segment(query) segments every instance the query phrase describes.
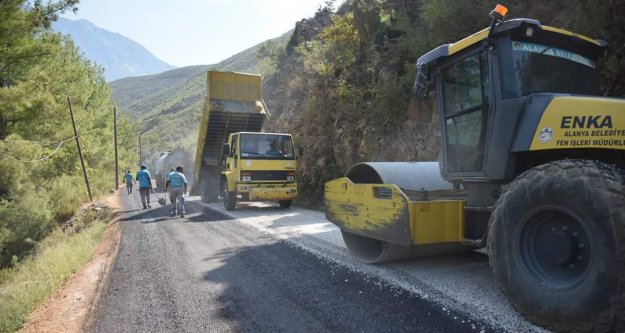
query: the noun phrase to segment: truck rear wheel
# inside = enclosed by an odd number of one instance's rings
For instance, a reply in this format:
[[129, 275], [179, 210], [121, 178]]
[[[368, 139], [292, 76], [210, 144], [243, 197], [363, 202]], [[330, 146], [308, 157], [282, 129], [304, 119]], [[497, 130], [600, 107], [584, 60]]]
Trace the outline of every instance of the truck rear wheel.
[[625, 240], [625, 188], [623, 170], [598, 162], [582, 160], [562, 160], [548, 163], [531, 169], [514, 180], [500, 198], [491, 217], [488, 244], [490, 263], [495, 279], [514, 307], [534, 322], [557, 331], [623, 331], [625, 327]]
[[202, 202], [207, 203], [213, 202], [217, 201], [218, 197], [218, 190], [216, 184], [213, 183], [215, 182], [210, 182], [205, 180], [201, 182], [200, 187], [200, 193]]
[[237, 200], [236, 196], [236, 192], [232, 192], [227, 190], [227, 186], [223, 192], [223, 201], [225, 209], [229, 211], [234, 210], [236, 206], [236, 200]]
[[279, 204], [281, 208], [283, 208], [287, 209], [291, 207], [292, 201], [293, 200], [279, 200]]

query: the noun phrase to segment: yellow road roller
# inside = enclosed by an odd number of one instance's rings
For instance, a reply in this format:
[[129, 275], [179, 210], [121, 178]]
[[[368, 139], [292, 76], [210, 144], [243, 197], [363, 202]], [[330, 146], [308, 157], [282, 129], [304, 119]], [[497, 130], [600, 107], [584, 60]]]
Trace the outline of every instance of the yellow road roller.
[[416, 65], [415, 91], [417, 98], [424, 98], [431, 86], [436, 86], [442, 147], [439, 162], [381, 162], [359, 163], [350, 168], [344, 177], [325, 183], [326, 218], [340, 227], [346, 247], [359, 260], [370, 263], [486, 248], [495, 280], [514, 307], [533, 322], [558, 331], [625, 331], [625, 99], [602, 97], [596, 61], [607, 53], [606, 42], [546, 25], [534, 19], [504, 19], [507, 9], [498, 5], [491, 13], [492, 25], [455, 43], [439, 46], [419, 58]]

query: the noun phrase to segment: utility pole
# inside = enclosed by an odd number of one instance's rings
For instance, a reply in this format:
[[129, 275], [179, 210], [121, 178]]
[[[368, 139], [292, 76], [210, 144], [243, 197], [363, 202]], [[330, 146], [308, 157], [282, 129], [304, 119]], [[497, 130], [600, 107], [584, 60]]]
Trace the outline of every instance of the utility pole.
[[82, 153], [79, 138], [76, 127], [73, 113], [72, 108], [70, 97], [68, 95], [67, 99], [72, 123], [76, 141], [79, 155], [81, 163], [83, 173], [87, 189], [90, 201], [93, 201], [92, 195], [88, 178], [85, 167]]
[[139, 134], [139, 147], [140, 145], [139, 150], [139, 164], [143, 163], [142, 162], [142, 151], [141, 138], [141, 134]]
[[117, 127], [117, 116], [116, 107], [114, 107], [114, 144], [115, 164], [115, 188], [119, 190], [119, 177], [118, 158], [118, 148]]

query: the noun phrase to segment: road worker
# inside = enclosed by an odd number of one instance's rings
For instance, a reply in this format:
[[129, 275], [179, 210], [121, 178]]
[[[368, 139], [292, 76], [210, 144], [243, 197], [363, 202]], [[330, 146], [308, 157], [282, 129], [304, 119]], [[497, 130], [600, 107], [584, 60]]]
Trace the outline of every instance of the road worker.
[[133, 185], [134, 179], [130, 171], [131, 170], [127, 170], [124, 179], [125, 177], [125, 182], [127, 190], [127, 194], [131, 194], [132, 192]]
[[[180, 213], [180, 217], [184, 217], [185, 213], [185, 204], [184, 195], [187, 191], [187, 182], [186, 178], [183, 173], [183, 166], [177, 166], [175, 171], [169, 174], [165, 187], [165, 190], [169, 190], [168, 191], [170, 199], [172, 206], [170, 213], [172, 217]], [[177, 206], [180, 205], [180, 208]]]
[[137, 172], [135, 177], [138, 182], [139, 180], [139, 188], [142, 204], [144, 209], [151, 208], [150, 203], [150, 191], [152, 190], [151, 177], [146, 164], [142, 163], [140, 166], [140, 170]]
[[[166, 175], [166, 180], [165, 178], [166, 182], [165, 182], [166, 184], [169, 180], [169, 176], [176, 171], [176, 169], [175, 167], [171, 167], [169, 172]], [[172, 203], [173, 205], [173, 200], [172, 202], [171, 197], [170, 195], [170, 203]], [[167, 192], [167, 188], [166, 189], [165, 187], [164, 192]]]

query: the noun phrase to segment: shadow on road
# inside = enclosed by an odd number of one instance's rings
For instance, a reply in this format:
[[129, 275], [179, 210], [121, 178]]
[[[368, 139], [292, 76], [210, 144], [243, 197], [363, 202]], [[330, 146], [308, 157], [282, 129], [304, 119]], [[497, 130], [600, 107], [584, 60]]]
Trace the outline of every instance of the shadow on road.
[[132, 210], [119, 211], [116, 213], [120, 214], [124, 214], [140, 211], [143, 209], [130, 209]]
[[[239, 326], [237, 330], [245, 332], [260, 331], [318, 332], [323, 331], [358, 332], [470, 332], [475, 329], [465, 321], [449, 319], [462, 317], [462, 315], [451, 312], [374, 277], [352, 271], [344, 266], [333, 264], [282, 241], [274, 243], [236, 249], [225, 249], [203, 259], [208, 262], [212, 262], [218, 267], [203, 274], [204, 279], [227, 287], [218, 298], [222, 305], [221, 316], [234, 320]], [[485, 328], [484, 324], [472, 321], [479, 328]]]
[[[193, 211], [198, 212], [203, 212], [200, 214], [195, 215], [191, 214], [187, 219], [188, 222], [197, 223], [212, 221], [233, 220], [233, 218], [217, 210], [212, 209], [206, 207], [200, 203], [192, 201], [187, 202], [187, 208], [192, 207]], [[186, 210], [189, 211], [189, 209]]]
[[119, 220], [126, 221], [143, 220], [156, 218], [160, 217], [169, 216], [169, 211], [167, 207], [153, 207], [152, 208], [131, 210], [127, 211], [128, 213], [137, 212], [141, 213], [131, 214]]
[[141, 221], [142, 224], [156, 223], [165, 221], [173, 219], [169, 217], [161, 217], [159, 218], [148, 220]]
[[[144, 209], [131, 209], [121, 212], [128, 215], [121, 219], [121, 221], [132, 221], [143, 220], [142, 223], [153, 223], [178, 218], [178, 216], [171, 216], [170, 214], [171, 204], [166, 204], [165, 206], [161, 206], [157, 203], [153, 203], [152, 208]], [[208, 208], [197, 202], [190, 201], [186, 203], [186, 222], [200, 223], [203, 222], [225, 220], [232, 220], [232, 218], [218, 211]]]

